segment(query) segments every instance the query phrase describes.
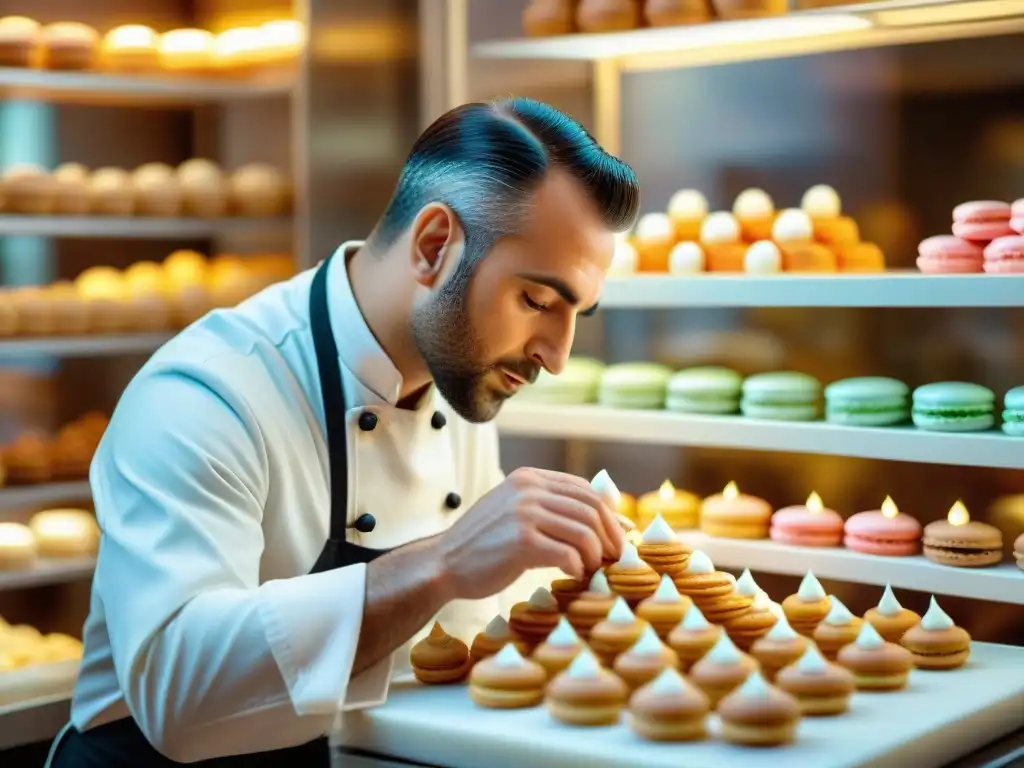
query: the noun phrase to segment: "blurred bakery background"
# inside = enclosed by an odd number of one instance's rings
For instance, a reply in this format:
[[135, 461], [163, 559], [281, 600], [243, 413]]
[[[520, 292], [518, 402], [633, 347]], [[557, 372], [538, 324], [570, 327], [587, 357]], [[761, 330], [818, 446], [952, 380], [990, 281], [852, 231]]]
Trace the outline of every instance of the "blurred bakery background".
[[[608, 60], [586, 61], [587, 32], [548, 40], [523, 33], [560, 32], [570, 0], [350, 0], [343, 3], [268, 0], [0, 0], [0, 160], [4, 190], [0, 222], [0, 433], [5, 481], [0, 487], [0, 613], [9, 631], [0, 633], [0, 763], [38, 766], [38, 749], [4, 753], [5, 748], [50, 738], [67, 716], [66, 690], [84, 617], [96, 537], [86, 479], [89, 458], [120, 392], [147, 357], [177, 329], [214, 307], [227, 306], [320, 260], [342, 240], [364, 236], [385, 204], [409, 146], [423, 126], [454, 104], [513, 93], [542, 99], [572, 113], [637, 170], [647, 213], [664, 211], [672, 194], [683, 187], [701, 190], [714, 210], [728, 210], [741, 190], [761, 186], [781, 207], [794, 207], [812, 184], [832, 185], [866, 240], [880, 245], [889, 269], [913, 269], [919, 240], [949, 230], [951, 208], [971, 199], [1015, 200], [1024, 194], [1024, 3], [1008, 0], [876, 2], [868, 5], [871, 30], [830, 0], [647, 0], [676, 22], [707, 14], [764, 16], [720, 39], [710, 33], [685, 43], [614, 36], [599, 44]], [[1000, 393], [1024, 383], [1024, 308], [768, 308], [612, 309], [580, 321], [574, 353], [608, 361], [653, 360], [674, 366], [725, 365], [745, 374], [772, 370], [801, 370], [826, 382], [857, 375], [890, 375], [913, 385], [946, 380], [978, 381]], [[1017, 470], [784, 453], [518, 438], [503, 439], [505, 468], [528, 464], [592, 474], [605, 467], [623, 490], [640, 495], [668, 480], [703, 497], [732, 482], [782, 508], [816, 492], [844, 516], [877, 507], [886, 494], [923, 522], [941, 519], [959, 498], [975, 517], [1002, 527], [1007, 548], [1024, 529], [1024, 473]], [[1023, 644], [1024, 600], [1004, 604], [946, 597], [942, 606], [977, 639]], [[582, 0], [598, 17], [643, 24], [640, 0]], [[858, 615], [877, 602], [881, 589], [821, 579]], [[756, 573], [758, 582], [777, 600], [795, 591], [799, 577]], [[896, 589], [903, 605], [924, 612], [929, 594]], [[52, 694], [45, 705], [20, 710], [17, 702]]]

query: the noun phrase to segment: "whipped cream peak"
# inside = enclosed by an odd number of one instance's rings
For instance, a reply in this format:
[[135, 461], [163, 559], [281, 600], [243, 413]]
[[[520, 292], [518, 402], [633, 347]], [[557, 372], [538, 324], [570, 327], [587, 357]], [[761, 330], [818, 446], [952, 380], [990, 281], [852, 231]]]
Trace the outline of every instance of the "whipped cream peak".
[[922, 619], [920, 625], [923, 630], [928, 631], [940, 631], [950, 629], [955, 625], [952, 619], [938, 604], [935, 597], [933, 595], [930, 600], [929, 607]]
[[559, 647], [575, 647], [581, 644], [578, 635], [565, 616], [561, 616], [555, 628], [547, 637], [545, 642], [549, 645]]
[[770, 217], [774, 212], [774, 200], [761, 188], [748, 188], [739, 194], [734, 202], [733, 213], [739, 218], [759, 218]]
[[765, 636], [766, 639], [778, 642], [784, 642], [798, 639], [799, 635], [794, 631], [783, 613]]
[[803, 673], [814, 674], [823, 674], [827, 669], [828, 663], [814, 643], [809, 643], [806, 649], [796, 663], [796, 668]]
[[607, 595], [612, 595], [605, 573], [599, 569], [591, 578], [588, 586], [587, 591], [594, 594]]
[[769, 274], [781, 271], [782, 267], [782, 255], [775, 243], [769, 240], [763, 240], [751, 244], [744, 256], [744, 270], [749, 273], [760, 274]]
[[630, 652], [635, 655], [647, 657], [658, 657], [663, 651], [663, 644], [652, 626], [647, 625], [636, 642], [630, 649]]
[[690, 241], [683, 241], [675, 245], [669, 253], [669, 274], [692, 274], [704, 271], [706, 259], [704, 251], [698, 243]]
[[556, 600], [548, 589], [542, 587], [538, 587], [529, 598], [528, 603], [531, 608], [542, 611], [558, 611], [558, 604]]
[[802, 580], [798, 589], [797, 596], [802, 602], [811, 603], [820, 602], [827, 599], [827, 595], [817, 578], [814, 576], [813, 572], [809, 570]]
[[836, 597], [833, 594], [830, 598], [831, 603], [829, 612], [823, 622], [832, 626], [848, 626], [854, 621], [854, 616], [844, 604]]
[[636, 547], [628, 541], [624, 541], [622, 545], [622, 551], [619, 559], [615, 564], [618, 568], [633, 570], [647, 570], [649, 567], [646, 563], [640, 556]]
[[744, 682], [736, 691], [736, 695], [745, 700], [762, 701], [770, 698], [772, 694], [772, 689], [770, 685], [759, 670], [754, 670], [749, 674]]
[[636, 224], [634, 235], [637, 240], [657, 240], [674, 239], [675, 233], [675, 225], [666, 213], [654, 212], [643, 215]]
[[676, 669], [667, 666], [648, 686], [648, 690], [653, 693], [664, 695], [682, 694], [689, 690], [688, 684]]
[[642, 535], [642, 544], [669, 544], [677, 541], [678, 539], [675, 533], [665, 520], [661, 513], [658, 513], [650, 524], [644, 531]]
[[735, 586], [735, 592], [740, 595], [756, 598], [761, 591], [759, 587], [756, 583], [748, 567], [742, 573]]
[[712, 626], [707, 620], [696, 605], [691, 605], [687, 610], [679, 626], [684, 630], [689, 631], [701, 631], [706, 630]]
[[867, 650], [874, 650], [882, 648], [885, 644], [885, 640], [869, 622], [864, 622], [858, 635], [855, 641], [855, 645], [860, 648]]
[[813, 223], [808, 213], [799, 209], [786, 209], [780, 213], [773, 224], [772, 233], [772, 240], [776, 242], [797, 242], [810, 241], [813, 237]]
[[496, 615], [486, 626], [484, 630], [484, 635], [489, 638], [494, 639], [503, 639], [509, 637], [511, 633], [508, 622], [500, 615]]
[[621, 493], [606, 470], [602, 469], [591, 481], [592, 490], [600, 496], [612, 507], [613, 511], [617, 511], [621, 503]]
[[687, 563], [686, 572], [693, 574], [710, 574], [715, 572], [715, 567], [709, 556], [702, 551], [698, 550], [694, 550], [691, 554]]
[[884, 592], [878, 604], [877, 609], [878, 613], [883, 616], [891, 618], [900, 614], [903, 609], [901, 605], [895, 597], [890, 584], [886, 583]]
[[492, 663], [499, 667], [508, 668], [517, 668], [525, 666], [526, 662], [516, 647], [514, 643], [508, 643], [502, 647], [500, 651], [492, 657]]
[[584, 647], [574, 658], [565, 672], [568, 677], [578, 679], [595, 679], [600, 677], [602, 673], [600, 665], [593, 653], [589, 648]]
[[722, 632], [717, 641], [707, 654], [705, 658], [714, 663], [724, 665], [731, 665], [740, 663], [742, 659], [741, 653], [729, 637], [727, 633]]
[[619, 595], [616, 599], [606, 617], [607, 621], [613, 624], [622, 625], [631, 625], [636, 621], [636, 617], [623, 598]]
[[811, 216], [823, 218], [830, 218], [839, 216], [842, 209], [841, 200], [835, 189], [828, 185], [820, 184], [808, 189], [803, 196], [801, 202], [801, 208]]
[[771, 611], [772, 601], [766, 592], [758, 588], [751, 607], [753, 611], [761, 612], [766, 611]]
[[705, 196], [697, 190], [691, 189], [682, 189], [673, 194], [669, 201], [667, 209], [670, 216], [681, 219], [703, 219], [708, 213], [709, 205]]
[[663, 574], [658, 587], [650, 599], [655, 602], [664, 603], [675, 603], [680, 601], [680, 594], [674, 583], [673, 579], [667, 574]]
[[719, 244], [740, 242], [741, 234], [740, 226], [735, 216], [729, 212], [720, 211], [709, 214], [702, 224], [700, 232], [701, 241], [708, 244]]

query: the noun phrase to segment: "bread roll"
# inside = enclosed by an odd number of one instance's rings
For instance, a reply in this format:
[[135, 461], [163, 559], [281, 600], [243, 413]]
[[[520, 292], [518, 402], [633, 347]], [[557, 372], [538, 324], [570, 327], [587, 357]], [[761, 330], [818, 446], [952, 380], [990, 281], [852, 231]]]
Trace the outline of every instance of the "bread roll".
[[71, 423], [61, 428], [58, 432], [51, 447], [52, 472], [54, 480], [65, 481], [87, 479], [92, 458], [95, 448], [88, 434], [77, 423]]
[[206, 30], [196, 29], [175, 29], [161, 35], [159, 46], [160, 67], [170, 72], [181, 72], [198, 74], [209, 73], [213, 68], [213, 53], [215, 45], [215, 36]]
[[79, 295], [86, 303], [91, 328], [97, 333], [117, 333], [131, 330], [133, 318], [127, 300], [127, 291], [122, 275], [118, 270], [105, 266], [96, 266], [86, 270], [75, 279], [75, 286]]
[[248, 27], [240, 27], [227, 30], [216, 37], [213, 53], [213, 66], [222, 73], [239, 75], [247, 73], [263, 62], [262, 51], [263, 37], [258, 28]]
[[50, 482], [52, 475], [52, 469], [49, 440], [41, 432], [30, 430], [20, 434], [15, 441], [7, 446], [3, 452], [7, 473], [7, 479], [10, 484], [34, 484]]
[[6, 338], [16, 335], [18, 331], [18, 315], [14, 291], [0, 286], [0, 338]]
[[65, 281], [61, 281], [48, 287], [47, 291], [52, 316], [53, 334], [60, 336], [73, 336], [86, 334], [90, 331], [88, 309], [85, 302], [78, 293], [72, 283]]
[[97, 64], [99, 41], [99, 35], [95, 29], [87, 25], [75, 22], [57, 22], [43, 28], [40, 35], [41, 63], [44, 68], [58, 70], [84, 70], [91, 69]]
[[29, 67], [34, 65], [37, 58], [41, 26], [37, 21], [23, 16], [9, 16], [0, 18], [0, 66], [11, 67]]
[[531, 0], [530, 4], [526, 7], [522, 14], [522, 21], [525, 33], [529, 36], [553, 36], [569, 34], [575, 31], [576, 0]]
[[134, 192], [130, 176], [123, 169], [107, 167], [93, 171], [89, 178], [89, 206], [91, 211], [96, 214], [118, 216], [130, 216], [134, 211]]
[[124, 271], [123, 276], [129, 294], [133, 296], [162, 295], [167, 292], [167, 283], [164, 271], [160, 264], [150, 261], [140, 261], [131, 265]]
[[287, 210], [287, 185], [281, 174], [273, 167], [264, 163], [250, 163], [242, 166], [232, 174], [229, 183], [229, 193], [232, 212], [238, 215], [248, 217], [267, 217], [283, 215]]
[[3, 173], [3, 182], [5, 193], [5, 207], [9, 212], [29, 214], [44, 215], [52, 213], [55, 201], [56, 183], [51, 175], [41, 166], [30, 163], [20, 163], [9, 166]]
[[53, 173], [54, 187], [54, 213], [65, 215], [83, 215], [89, 212], [90, 199], [89, 188], [89, 170], [83, 165], [76, 163], [66, 163], [59, 166]]
[[123, 25], [110, 30], [104, 37], [101, 52], [101, 62], [105, 68], [115, 71], [138, 73], [151, 72], [159, 69], [159, 36], [152, 28], [142, 25]]
[[278, 20], [265, 23], [258, 29], [259, 39], [259, 52], [262, 63], [271, 65], [293, 63], [297, 61], [305, 44], [305, 32], [302, 22], [295, 20]]
[[219, 167], [211, 161], [203, 159], [191, 159], [181, 164], [177, 170], [177, 177], [182, 192], [185, 212], [189, 215], [205, 218], [215, 218], [225, 216], [228, 210], [228, 185]]
[[47, 558], [62, 558], [94, 556], [98, 549], [100, 532], [95, 517], [86, 511], [77, 509], [55, 509], [38, 512], [31, 518], [28, 526], [35, 537], [39, 556]]
[[181, 215], [183, 207], [182, 191], [177, 177], [173, 168], [165, 163], [148, 163], [138, 167], [132, 174], [131, 181], [135, 202], [135, 211], [141, 215], [168, 217], [177, 217]]
[[585, 32], [609, 32], [630, 30], [640, 26], [641, 18], [641, 4], [639, 0], [581, 0], [577, 10], [576, 22], [579, 29]]
[[55, 334], [55, 320], [53, 303], [50, 292], [46, 287], [34, 286], [26, 286], [15, 289], [11, 295], [18, 321], [17, 334], [28, 336], [50, 336]]
[[168, 282], [161, 266], [154, 262], [143, 261], [133, 264], [124, 273], [130, 307], [136, 328], [140, 331], [155, 332], [170, 329], [173, 324], [172, 307], [168, 298], [169, 288]]
[[[37, 558], [37, 545], [32, 532], [27, 526], [12, 522], [0, 522], [0, 571], [22, 570], [30, 568], [34, 565]], [[4, 633], [10, 633], [8, 628]]]
[[196, 251], [186, 250], [178, 250], [170, 254], [161, 265], [166, 284], [166, 290], [172, 293], [183, 287], [205, 284], [208, 267], [208, 263], [205, 257]]

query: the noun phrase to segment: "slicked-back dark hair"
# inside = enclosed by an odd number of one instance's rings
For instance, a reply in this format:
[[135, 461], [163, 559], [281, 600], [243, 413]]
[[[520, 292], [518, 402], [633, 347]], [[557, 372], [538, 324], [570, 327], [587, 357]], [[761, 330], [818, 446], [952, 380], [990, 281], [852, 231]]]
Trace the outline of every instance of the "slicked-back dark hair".
[[373, 235], [372, 244], [386, 248], [405, 232], [424, 205], [440, 201], [451, 207], [461, 221], [466, 237], [466, 250], [451, 282], [456, 290], [464, 287], [478, 261], [484, 257], [499, 237], [515, 234], [525, 217], [533, 193], [552, 168], [564, 169], [581, 184], [603, 222], [613, 231], [623, 231], [633, 226], [640, 207], [639, 183], [632, 168], [605, 151], [578, 122], [547, 104], [524, 98], [511, 98], [489, 103], [470, 103], [449, 111], [427, 128], [414, 144], [390, 202]]

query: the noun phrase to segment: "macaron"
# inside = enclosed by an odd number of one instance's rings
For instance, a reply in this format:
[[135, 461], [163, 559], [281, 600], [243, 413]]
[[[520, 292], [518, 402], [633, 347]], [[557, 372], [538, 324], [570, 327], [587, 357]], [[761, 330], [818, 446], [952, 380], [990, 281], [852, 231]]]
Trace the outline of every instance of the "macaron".
[[511, 630], [524, 641], [534, 646], [542, 642], [557, 625], [560, 617], [559, 604], [546, 588], [537, 588], [528, 601], [517, 603], [511, 607], [509, 623]]
[[549, 678], [566, 669], [584, 645], [564, 615], [554, 630], [548, 636], [535, 650], [533, 654], [533, 660], [542, 666], [546, 671]]
[[921, 386], [914, 390], [912, 416], [914, 424], [919, 428], [931, 431], [958, 432], [985, 431], [995, 424], [995, 395], [990, 389], [977, 384], [962, 382], [939, 382]]
[[494, 655], [509, 643], [515, 643], [520, 653], [529, 653], [530, 645], [515, 636], [505, 619], [498, 614], [487, 624], [484, 630], [476, 635], [470, 648], [471, 659], [474, 663]]
[[925, 526], [923, 534], [923, 553], [927, 559], [940, 564], [961, 567], [982, 567], [999, 563], [1003, 557], [1003, 539], [1001, 530], [991, 525], [976, 521], [955, 525], [946, 519], [931, 522]]
[[820, 497], [813, 492], [805, 505], [797, 505], [786, 507], [775, 512], [772, 516], [770, 524], [770, 539], [780, 543], [810, 547], [836, 547], [842, 542], [844, 526], [843, 518], [836, 512], [823, 506]]
[[785, 598], [782, 604], [782, 608], [789, 623], [794, 630], [807, 637], [812, 637], [816, 627], [828, 614], [831, 608], [831, 600], [814, 574], [809, 570], [802, 580], [796, 593]]
[[1024, 235], [1015, 235], [1000, 237], [987, 245], [984, 250], [984, 261], [983, 268], [986, 273], [993, 274], [1024, 274]]
[[598, 386], [605, 367], [603, 363], [594, 359], [582, 357], [571, 357], [567, 360], [564, 370], [558, 375], [551, 374], [547, 370], [542, 369], [535, 382], [523, 388], [519, 395], [524, 401], [562, 405], [572, 405], [593, 403], [597, 401]]
[[802, 714], [806, 716], [821, 716], [842, 714], [848, 710], [850, 699], [856, 687], [853, 673], [837, 664], [829, 663], [813, 645], [809, 645], [797, 661], [781, 670], [775, 680], [777, 686], [782, 690], [794, 696], [799, 702]]
[[908, 630], [901, 638], [900, 644], [912, 653], [915, 666], [921, 669], [938, 670], [949, 670], [963, 666], [969, 658], [971, 647], [971, 638], [967, 631], [955, 624], [951, 617], [942, 610], [933, 595], [928, 609], [920, 623]]
[[1013, 202], [1011, 206], [1011, 219], [1010, 224], [1012, 229], [1019, 234], [1024, 235], [1024, 197]]
[[628, 699], [628, 689], [625, 683], [614, 673], [602, 667], [594, 655], [587, 649], [583, 649], [566, 669], [558, 674], [548, 685], [545, 700], [549, 712], [557, 720], [568, 725], [583, 726], [603, 726], [616, 724]]
[[1024, 437], [1024, 386], [1019, 386], [1008, 391], [1004, 398], [1004, 409], [1002, 415], [1002, 430], [1009, 436]]
[[721, 494], [712, 495], [704, 500], [701, 507], [700, 526], [701, 530], [708, 535], [725, 538], [760, 539], [768, 538], [773, 510], [771, 505], [763, 499], [747, 494], [741, 493], [735, 483], [729, 483]]
[[868, 554], [887, 556], [907, 556], [917, 554], [920, 549], [922, 525], [911, 515], [899, 514], [891, 498], [887, 497], [880, 510], [873, 510], [856, 513], [846, 520], [844, 527], [844, 545], [847, 549]]
[[723, 740], [733, 744], [762, 747], [786, 744], [795, 740], [801, 711], [800, 704], [796, 698], [768, 683], [759, 670], [754, 670], [747, 677], [743, 684], [723, 699], [717, 709], [721, 724], [721, 735]]
[[864, 620], [872, 625], [881, 636], [888, 642], [898, 643], [905, 632], [919, 623], [921, 618], [916, 612], [902, 607], [895, 597], [890, 584], [887, 583], [882, 597], [877, 606], [868, 610], [864, 615]]
[[984, 258], [982, 246], [950, 235], [940, 235], [927, 238], [918, 245], [917, 267], [924, 274], [945, 274], [978, 273], [983, 271]]
[[679, 659], [679, 667], [685, 673], [716, 644], [723, 632], [722, 628], [707, 621], [697, 606], [694, 605], [688, 609], [683, 619], [668, 635], [667, 643], [676, 653]]
[[644, 739], [655, 741], [689, 741], [703, 739], [707, 736], [706, 722], [710, 709], [710, 703], [706, 695], [674, 669], [666, 668], [653, 680], [635, 691], [629, 701], [629, 717], [632, 728]]
[[884, 640], [870, 623], [864, 622], [856, 640], [840, 649], [837, 656], [838, 663], [853, 673], [857, 690], [884, 691], [899, 690], [906, 686], [910, 672], [913, 666], [913, 656], [909, 651], [899, 645]]
[[816, 419], [819, 414], [819, 403], [821, 395], [821, 385], [816, 379], [804, 373], [792, 372], [774, 372], [755, 375], [747, 378], [742, 385], [741, 409], [744, 416], [763, 419], [797, 421], [807, 421]]
[[779, 671], [798, 660], [804, 653], [810, 644], [809, 639], [795, 632], [783, 614], [769, 632], [752, 643], [750, 653], [760, 664], [763, 672], [769, 680], [774, 680]]
[[607, 407], [629, 409], [661, 409], [665, 403], [668, 382], [673, 372], [668, 366], [647, 362], [613, 364], [606, 368], [601, 378], [599, 386], [598, 403]]
[[1011, 207], [1008, 203], [1000, 201], [972, 201], [963, 203], [954, 208], [952, 231], [955, 236], [974, 242], [986, 243], [1000, 237], [1015, 234], [1010, 225], [1011, 215]]
[[465, 643], [447, 633], [439, 622], [435, 622], [428, 636], [411, 647], [410, 660], [415, 677], [421, 682], [427, 684], [447, 684], [461, 681], [469, 672], [471, 665], [470, 651]]
[[722, 367], [709, 366], [685, 369], [672, 375], [668, 382], [666, 408], [676, 412], [706, 414], [732, 414], [738, 412], [742, 382], [742, 377], [733, 370]]
[[837, 381], [825, 387], [825, 417], [828, 422], [850, 426], [885, 426], [903, 423], [910, 419], [909, 387], [899, 380], [885, 377], [855, 377]]
[[690, 668], [689, 675], [691, 680], [703, 690], [714, 708], [726, 696], [741, 685], [750, 673], [758, 669], [758, 663], [752, 657], [740, 651], [726, 634], [722, 634], [712, 648]]
[[661, 580], [660, 574], [641, 558], [637, 549], [632, 543], [627, 541], [622, 543], [622, 553], [618, 561], [605, 567], [604, 571], [611, 590], [635, 606], [641, 601], [652, 596], [658, 588]]
[[512, 709], [538, 706], [543, 700], [547, 674], [541, 665], [522, 656], [512, 643], [503, 647], [498, 653], [475, 664], [470, 675], [469, 686], [469, 696], [474, 703], [485, 708]]
[[677, 654], [671, 648], [664, 644], [652, 627], [647, 626], [636, 643], [615, 658], [613, 669], [632, 691], [651, 681], [664, 669], [678, 667], [679, 662]]

